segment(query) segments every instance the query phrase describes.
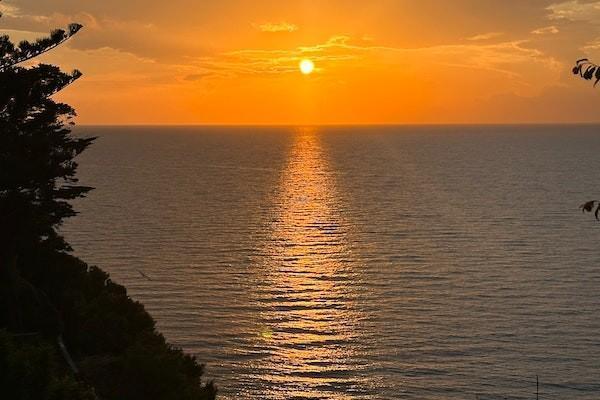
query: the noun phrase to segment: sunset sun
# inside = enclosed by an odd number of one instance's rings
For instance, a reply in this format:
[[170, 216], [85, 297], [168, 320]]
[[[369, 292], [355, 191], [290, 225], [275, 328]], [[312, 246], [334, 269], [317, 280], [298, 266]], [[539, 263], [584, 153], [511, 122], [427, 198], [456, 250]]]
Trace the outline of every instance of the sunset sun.
[[308, 59], [304, 59], [300, 62], [299, 67], [302, 74], [307, 75], [311, 74], [314, 70], [314, 63], [310, 60]]

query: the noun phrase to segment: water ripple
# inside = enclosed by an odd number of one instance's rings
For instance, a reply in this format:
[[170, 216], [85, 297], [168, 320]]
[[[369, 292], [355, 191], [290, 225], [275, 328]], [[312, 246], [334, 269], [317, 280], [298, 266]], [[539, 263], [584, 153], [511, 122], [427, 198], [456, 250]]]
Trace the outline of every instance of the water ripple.
[[540, 399], [597, 399], [600, 395], [600, 311], [597, 224], [577, 213], [577, 204], [590, 197], [600, 164], [600, 138], [595, 127], [530, 127], [232, 128], [87, 128], [87, 133], [101, 138], [80, 160], [82, 182], [98, 188], [76, 206], [82, 213], [63, 228], [79, 256], [106, 269], [151, 311], [167, 338], [207, 363], [207, 374], [218, 382], [222, 399], [251, 399], [533, 399], [536, 375], [540, 375]]

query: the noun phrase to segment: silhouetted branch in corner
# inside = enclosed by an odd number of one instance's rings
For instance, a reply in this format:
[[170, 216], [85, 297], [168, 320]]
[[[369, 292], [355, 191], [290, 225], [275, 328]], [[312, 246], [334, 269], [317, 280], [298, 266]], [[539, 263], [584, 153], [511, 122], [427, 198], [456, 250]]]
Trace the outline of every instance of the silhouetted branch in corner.
[[[577, 60], [575, 65], [572, 70], [574, 75], [578, 75], [582, 78], [586, 80], [590, 80], [595, 79], [594, 88], [600, 81], [600, 66], [592, 62], [586, 58], [581, 59]], [[580, 208], [583, 213], [590, 212], [594, 212], [595, 218], [600, 221], [600, 201], [596, 200], [591, 200], [581, 205]]]
[[572, 71], [574, 75], [578, 75], [582, 78], [586, 80], [590, 80], [595, 79], [594, 88], [600, 81], [600, 68], [597, 64], [593, 63], [586, 58], [576, 60], [576, 65], [574, 66]]
[[[600, 201], [596, 200], [592, 200], [585, 203], [580, 206], [580, 208], [584, 214], [586, 212], [592, 212], [593, 210], [596, 219], [600, 221]], [[595, 211], [594, 209], [595, 206]]]
[[9, 40], [8, 36], [0, 36], [0, 73], [8, 68], [38, 56], [53, 49], [66, 41], [78, 32], [84, 26], [74, 23], [69, 25], [67, 30], [58, 29], [51, 32], [49, 37], [41, 38], [33, 42], [27, 41], [22, 41], [16, 46]]

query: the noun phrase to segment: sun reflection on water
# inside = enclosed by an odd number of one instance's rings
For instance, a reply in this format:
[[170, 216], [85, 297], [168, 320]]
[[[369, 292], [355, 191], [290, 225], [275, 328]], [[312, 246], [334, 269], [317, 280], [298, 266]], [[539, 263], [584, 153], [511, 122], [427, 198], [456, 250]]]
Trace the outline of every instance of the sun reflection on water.
[[264, 279], [257, 289], [261, 304], [260, 329], [255, 346], [268, 354], [268, 358], [258, 361], [256, 379], [266, 380], [265, 384], [270, 390], [262, 394], [265, 398], [325, 398], [334, 399], [357, 398], [349, 394], [359, 386], [356, 370], [361, 368], [354, 354], [354, 342], [358, 333], [357, 324], [361, 318], [356, 303], [356, 273], [351, 250], [348, 245], [348, 225], [342, 216], [340, 198], [336, 192], [335, 176], [331, 172], [317, 131], [306, 128], [298, 131], [288, 159], [288, 163], [282, 175], [278, 202], [272, 220], [270, 239], [267, 243], [260, 269]]

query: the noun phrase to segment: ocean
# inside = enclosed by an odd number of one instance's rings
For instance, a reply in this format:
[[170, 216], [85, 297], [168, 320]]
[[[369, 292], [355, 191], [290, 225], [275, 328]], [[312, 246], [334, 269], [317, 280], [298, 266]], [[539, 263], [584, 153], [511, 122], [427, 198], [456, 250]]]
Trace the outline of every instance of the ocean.
[[97, 189], [75, 204], [79, 214], [61, 228], [78, 257], [105, 270], [154, 316], [165, 337], [206, 364], [206, 376], [217, 381], [220, 399], [535, 399], [538, 375], [540, 399], [600, 399], [600, 222], [577, 209], [582, 202], [600, 197], [600, 125], [528, 126], [244, 127], [77, 127], [77, 134], [99, 137], [95, 144], [79, 158], [81, 183]]

